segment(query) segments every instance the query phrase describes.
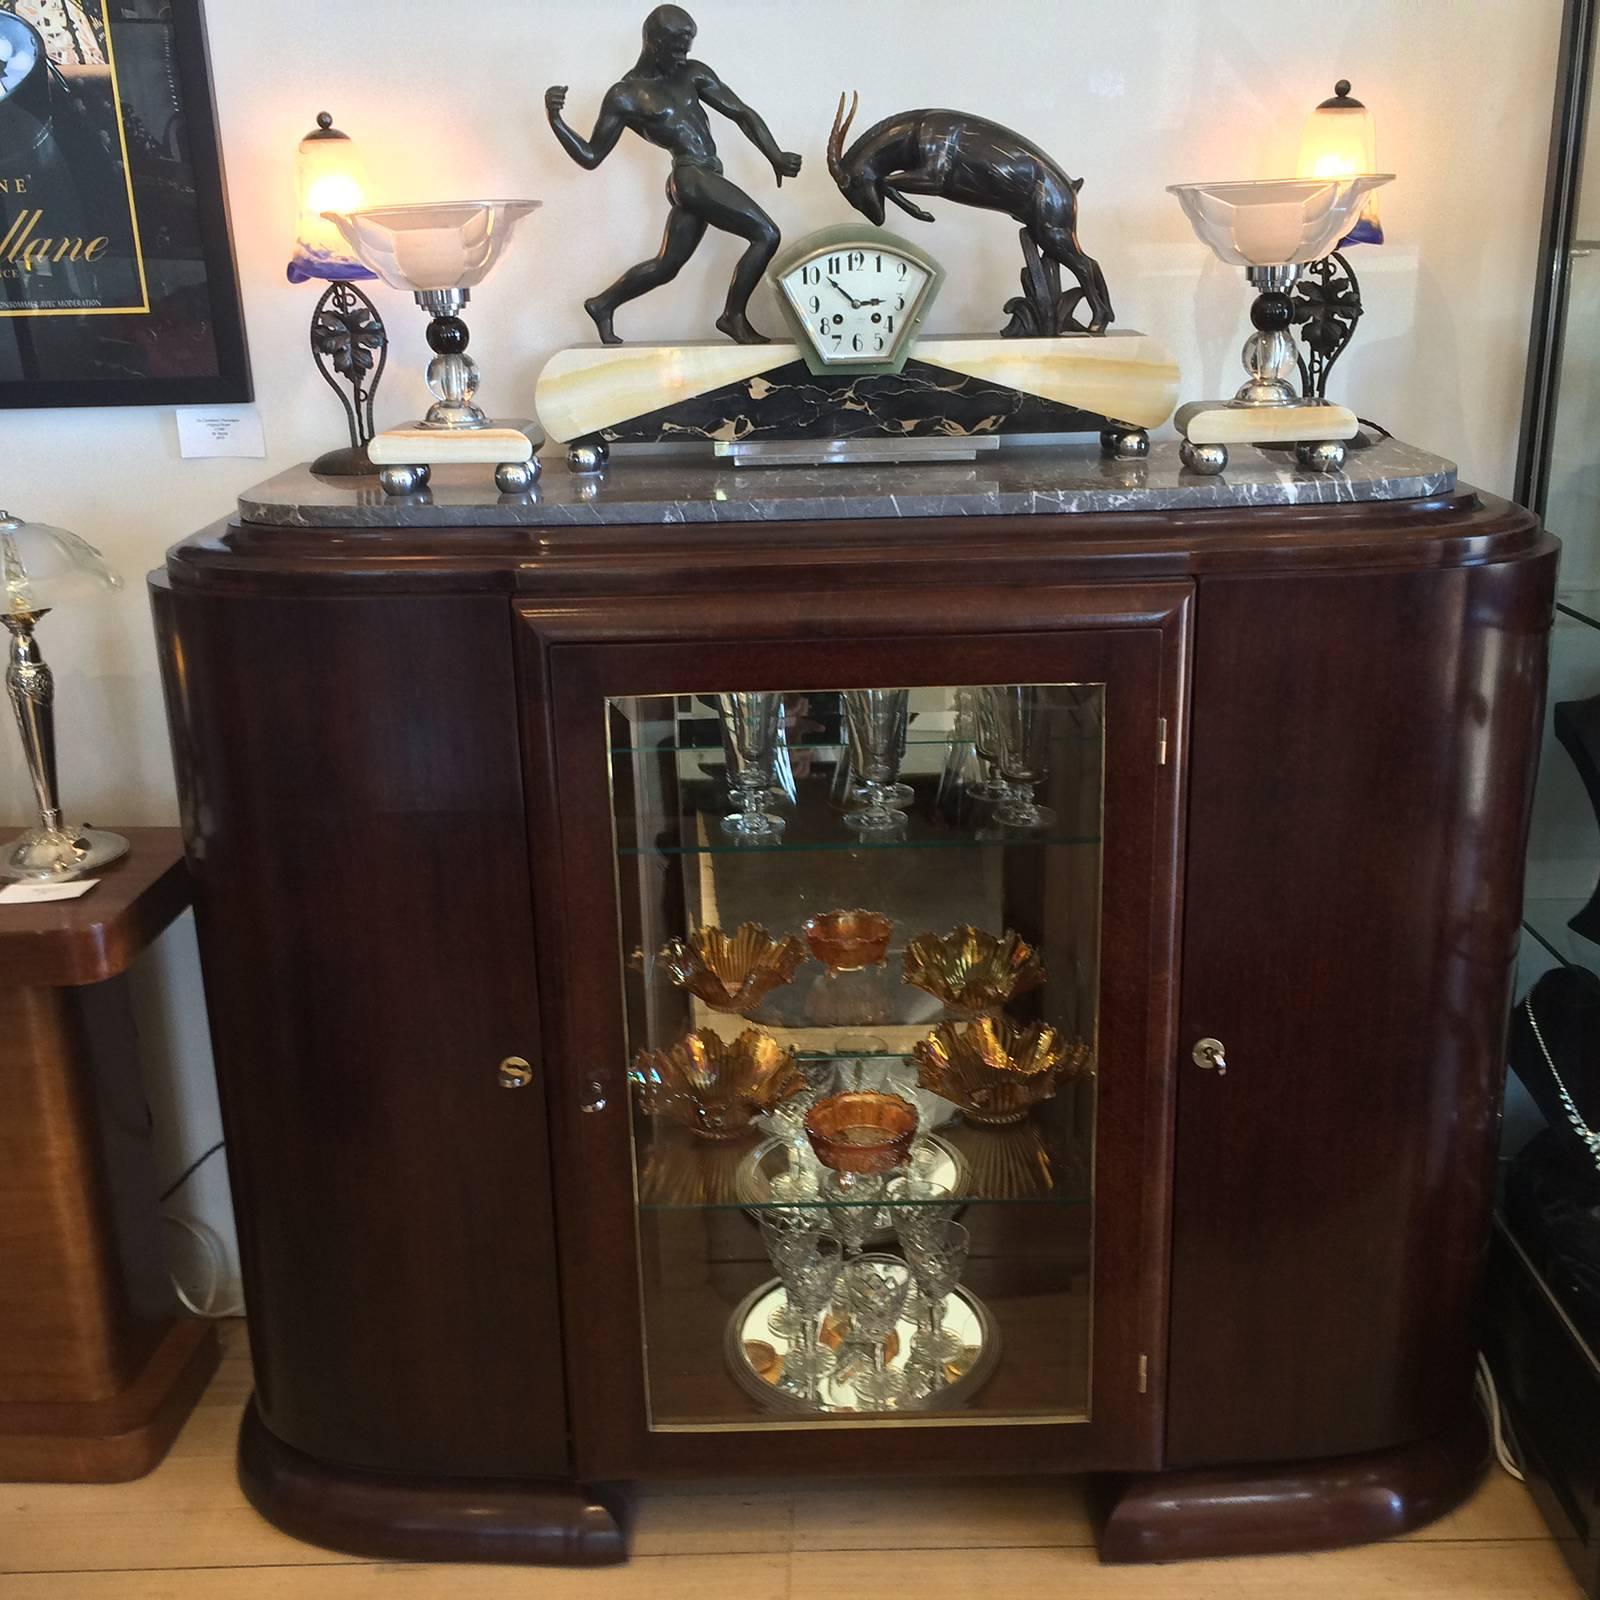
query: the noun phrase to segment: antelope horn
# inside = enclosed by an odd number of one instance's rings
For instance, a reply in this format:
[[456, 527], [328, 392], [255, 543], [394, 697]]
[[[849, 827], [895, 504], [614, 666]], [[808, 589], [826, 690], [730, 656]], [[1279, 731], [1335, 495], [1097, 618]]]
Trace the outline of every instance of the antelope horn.
[[852, 90], [852, 102], [847, 116], [845, 110], [845, 95], [841, 93], [833, 127], [828, 142], [828, 164], [831, 175], [840, 187], [844, 186], [848, 178], [843, 162], [844, 142], [854, 118], [859, 102], [859, 93]]

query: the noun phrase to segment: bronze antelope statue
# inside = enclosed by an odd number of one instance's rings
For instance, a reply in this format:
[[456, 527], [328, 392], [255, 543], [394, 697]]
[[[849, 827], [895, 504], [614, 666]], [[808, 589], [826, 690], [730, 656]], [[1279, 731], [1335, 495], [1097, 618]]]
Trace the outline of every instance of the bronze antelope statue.
[[[981, 117], [944, 109], [913, 109], [874, 124], [846, 150], [844, 146], [860, 100], [854, 93], [847, 116], [842, 93], [828, 144], [829, 171], [849, 203], [877, 226], [884, 222], [886, 202], [892, 202], [920, 221], [933, 222], [933, 216], [906, 199], [906, 193], [940, 197], [958, 203], [1006, 213], [1022, 224], [1023, 294], [1004, 307], [1012, 317], [1005, 336], [1046, 335], [1077, 332], [1104, 333], [1114, 314], [1100, 265], [1081, 248], [1077, 236], [1077, 195], [1083, 180], [1069, 178], [1045, 152], [1012, 130]], [[1081, 287], [1063, 295], [1059, 273], [1064, 266]], [[1074, 320], [1077, 308], [1086, 301], [1089, 318], [1086, 328]]]

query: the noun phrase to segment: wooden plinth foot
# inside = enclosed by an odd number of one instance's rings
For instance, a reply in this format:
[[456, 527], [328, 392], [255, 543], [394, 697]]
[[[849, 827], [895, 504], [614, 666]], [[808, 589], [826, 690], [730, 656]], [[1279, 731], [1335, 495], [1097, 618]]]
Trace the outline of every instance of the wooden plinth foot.
[[1390, 1538], [1430, 1522], [1455, 1508], [1479, 1483], [1490, 1456], [1487, 1428], [1474, 1404], [1457, 1425], [1444, 1434], [1407, 1446], [1367, 1454], [1252, 1468], [1247, 1466], [1141, 1475], [1106, 1481], [1098, 1522], [1100, 1556], [1105, 1563], [1157, 1562], [1331, 1549]]
[[68, 1403], [0, 1403], [0, 1481], [109, 1483], [129, 1481], [146, 1475], [162, 1460], [219, 1364], [220, 1350], [212, 1324], [186, 1319], [174, 1322], [132, 1385], [108, 1400]]
[[238, 1455], [239, 1478], [245, 1494], [260, 1515], [286, 1533], [313, 1544], [353, 1554], [394, 1560], [490, 1562], [579, 1566], [612, 1564], [626, 1560], [626, 1543], [618, 1516], [574, 1484], [493, 1480], [431, 1480], [358, 1471], [324, 1464], [278, 1441], [261, 1420], [252, 1397], [241, 1426]]

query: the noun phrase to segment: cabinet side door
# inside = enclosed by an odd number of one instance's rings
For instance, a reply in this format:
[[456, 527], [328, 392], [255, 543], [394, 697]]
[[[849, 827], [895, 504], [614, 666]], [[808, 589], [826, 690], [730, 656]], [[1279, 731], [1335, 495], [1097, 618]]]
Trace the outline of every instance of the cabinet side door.
[[[1469, 1401], [1475, 1349], [1472, 1313], [1486, 1239], [1508, 1002], [1520, 911], [1522, 860], [1541, 707], [1554, 561], [1549, 548], [1527, 560], [1451, 571], [1203, 580], [1198, 602], [1174, 1206], [1168, 1465], [1304, 1459], [1386, 1447], [1443, 1430]], [[1226, 1075], [1193, 1064], [1190, 1051], [1209, 1036], [1226, 1046]]]
[[[443, 1476], [546, 1476], [566, 1472], [568, 1447], [510, 612], [504, 598], [448, 596], [364, 598], [214, 597], [169, 590], [158, 579], [155, 595], [239, 1232], [260, 1415], [278, 1439], [339, 1466]], [[511, 1055], [532, 1063], [534, 1083], [513, 1093], [499, 1086], [497, 1064]]]

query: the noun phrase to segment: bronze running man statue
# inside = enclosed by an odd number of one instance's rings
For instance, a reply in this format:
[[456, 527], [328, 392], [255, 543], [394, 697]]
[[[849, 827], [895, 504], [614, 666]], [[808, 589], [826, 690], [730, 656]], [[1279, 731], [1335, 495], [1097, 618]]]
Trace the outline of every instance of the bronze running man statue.
[[567, 86], [548, 88], [545, 99], [550, 125], [565, 150], [580, 166], [592, 171], [614, 148], [626, 128], [672, 155], [672, 170], [665, 190], [671, 207], [658, 256], [628, 269], [609, 288], [584, 302], [604, 344], [621, 344], [612, 324], [616, 308], [672, 280], [692, 255], [710, 225], [749, 241], [735, 269], [718, 329], [737, 343], [769, 343], [748, 321], [748, 301], [781, 242], [778, 228], [757, 202], [724, 176], [704, 107], [709, 106], [731, 119], [770, 161], [779, 182], [800, 172], [801, 155], [780, 150], [763, 119], [730, 90], [710, 67], [688, 58], [697, 29], [688, 13], [676, 5], [661, 5], [650, 13], [643, 26], [643, 50], [636, 65], [605, 93], [593, 134], [587, 142], [562, 119]]

